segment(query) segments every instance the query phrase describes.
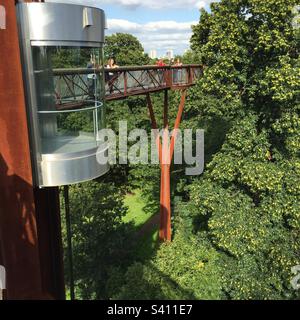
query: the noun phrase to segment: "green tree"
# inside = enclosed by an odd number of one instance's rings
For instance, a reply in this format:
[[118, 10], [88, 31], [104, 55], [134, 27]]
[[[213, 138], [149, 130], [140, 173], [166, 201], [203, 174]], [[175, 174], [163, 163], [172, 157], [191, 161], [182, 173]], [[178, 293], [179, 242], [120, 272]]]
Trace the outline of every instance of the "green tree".
[[[128, 264], [131, 260], [131, 255], [133, 227], [131, 224], [124, 224], [121, 219], [126, 213], [126, 209], [123, 203], [123, 190], [114, 184], [103, 178], [99, 180], [75, 185], [70, 187], [70, 208], [73, 239], [73, 249], [74, 271], [76, 294], [76, 299], [104, 299], [108, 298], [105, 290], [107, 279], [111, 269], [115, 267]], [[65, 226], [63, 223], [64, 245], [66, 246], [66, 237]], [[66, 272], [68, 281], [68, 261], [66, 257]]]
[[225, 253], [224, 289], [230, 298], [237, 299], [293, 298], [295, 294], [290, 285], [291, 267], [300, 263], [299, 219], [300, 199], [299, 187], [300, 183], [300, 112], [299, 96], [300, 90], [300, 81], [299, 38], [293, 24], [293, 10], [298, 1], [225, 0], [212, 5], [211, 13], [202, 11], [200, 22], [193, 30], [192, 47], [202, 63], [206, 65], [205, 75], [191, 94], [190, 100], [193, 107], [198, 109], [199, 116], [206, 118], [224, 117], [230, 125], [230, 129], [220, 150], [215, 153], [211, 161], [207, 163], [205, 175], [188, 187], [190, 194], [189, 210], [194, 220], [194, 228], [199, 234], [206, 233], [212, 244]]
[[116, 61], [119, 66], [144, 65], [149, 63], [150, 59], [148, 55], [144, 53], [144, 49], [138, 39], [134, 36], [130, 34], [122, 33], [117, 33], [110, 36], [107, 36], [105, 40], [105, 44], [104, 48], [106, 60], [110, 57], [115, 57]]
[[220, 255], [207, 241], [191, 235], [186, 237], [181, 230], [176, 235], [172, 244], [163, 244], [153, 259], [144, 263], [136, 262], [129, 267], [125, 275], [118, 273], [113, 274], [108, 283], [109, 291], [113, 299], [148, 300], [163, 300], [167, 299], [181, 300], [188, 299], [199, 300], [220, 299], [224, 298], [222, 291], [222, 280], [221, 269], [218, 262]]
[[182, 62], [185, 64], [190, 64], [199, 63], [199, 60], [194, 51], [190, 50], [187, 50], [183, 55], [181, 58]]
[[[76, 233], [75, 249], [80, 272], [77, 277], [82, 297], [106, 297], [118, 299], [223, 299], [291, 299], [297, 297], [297, 292], [291, 288], [291, 267], [300, 263], [300, 241], [299, 237], [300, 205], [300, 110], [299, 95], [300, 91], [299, 30], [295, 21], [297, 0], [224, 0], [211, 6], [211, 12], [201, 11], [200, 23], [193, 28], [191, 57], [206, 66], [204, 76], [189, 92], [182, 128], [205, 128], [205, 157], [206, 163], [205, 174], [200, 177], [185, 177], [181, 167], [177, 167], [172, 179], [174, 184], [173, 193], [182, 195], [182, 201], [175, 209], [174, 242], [162, 245], [153, 258], [147, 261], [134, 261], [122, 246], [129, 238], [121, 222], [121, 217], [124, 213], [118, 188], [122, 186], [142, 187], [146, 195], [159, 199], [157, 188], [158, 167], [130, 166], [123, 168], [116, 166], [106, 182], [96, 186], [92, 185], [85, 191], [75, 189], [73, 194], [75, 215]], [[108, 124], [115, 129], [117, 120], [129, 120], [128, 126], [151, 129], [143, 98], [133, 98], [127, 101], [108, 104]], [[135, 49], [129, 53], [118, 49], [125, 49], [123, 44], [118, 48], [107, 50], [107, 55], [115, 54], [119, 64], [144, 64], [135, 62]], [[161, 98], [158, 94], [154, 99], [154, 107], [161, 126], [162, 113]], [[178, 95], [171, 95], [170, 116], [174, 118]], [[86, 229], [85, 218], [93, 216], [90, 229]], [[121, 254], [114, 254], [121, 247]], [[101, 199], [94, 204], [92, 199]], [[98, 248], [103, 244], [103, 250]]]

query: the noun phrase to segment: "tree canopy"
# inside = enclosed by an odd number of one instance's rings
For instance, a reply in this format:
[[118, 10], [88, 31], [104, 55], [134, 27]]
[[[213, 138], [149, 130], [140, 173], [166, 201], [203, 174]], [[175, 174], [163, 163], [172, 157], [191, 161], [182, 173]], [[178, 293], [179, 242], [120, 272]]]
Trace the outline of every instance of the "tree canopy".
[[[222, 0], [211, 5], [211, 11], [201, 10], [199, 23], [193, 27], [191, 42], [192, 51], [185, 55], [186, 60], [205, 64], [204, 75], [189, 92], [183, 122], [183, 128], [205, 128], [205, 171], [201, 177], [186, 177], [180, 167], [175, 167], [176, 173], [172, 175], [172, 196], [181, 197], [173, 207], [174, 217], [173, 225], [174, 239], [172, 243], [162, 245], [151, 257], [143, 260], [134, 258], [122, 245], [127, 236], [120, 217], [125, 213], [120, 200], [124, 193], [123, 186], [127, 189], [139, 187], [153, 201], [159, 199], [159, 182], [152, 178], [158, 176], [159, 167], [127, 166], [124, 170], [116, 165], [105, 184], [87, 186], [87, 198], [96, 197], [101, 203], [95, 203], [96, 209], [86, 207], [83, 216], [76, 211], [80, 206], [85, 206], [85, 200], [72, 193], [75, 203], [76, 221], [79, 235], [75, 245], [77, 259], [85, 262], [94, 273], [82, 271], [79, 276], [87, 283], [95, 273], [100, 281], [91, 281], [97, 297], [121, 299], [299, 299], [299, 294], [292, 288], [290, 281], [293, 276], [290, 268], [300, 264], [300, 84], [299, 32], [297, 0]], [[128, 119], [128, 128], [135, 127], [150, 128], [144, 98], [133, 98], [126, 101], [109, 103], [107, 123], [114, 129], [118, 120]], [[119, 65], [142, 64], [147, 59], [137, 39], [129, 35], [117, 34], [109, 37], [105, 48], [107, 56], [115, 55]], [[88, 260], [112, 231], [123, 230], [113, 242], [103, 246], [95, 260]], [[154, 98], [154, 110], [162, 117], [161, 98], [158, 93]], [[170, 114], [174, 116], [178, 98], [177, 94], [171, 94]], [[114, 215], [101, 226], [101, 237], [96, 234], [96, 223], [102, 223], [110, 214]], [[117, 248], [122, 248], [122, 262], [108, 254], [118, 252]], [[91, 297], [92, 293], [83, 288], [83, 297]], [[105, 257], [102, 275], [97, 273]], [[84, 247], [81, 239], [86, 239], [88, 245]], [[87, 239], [90, 232], [92, 244]], [[80, 254], [83, 247], [86, 254]], [[111, 206], [109, 210], [104, 200]]]
[[124, 33], [117, 33], [110, 36], [106, 36], [104, 49], [106, 60], [110, 57], [115, 57], [117, 64], [121, 66], [139, 65], [143, 65], [147, 64], [150, 60], [147, 54], [145, 54], [142, 46], [138, 39], [134, 36], [130, 34]]
[[[194, 55], [206, 66], [204, 76], [190, 92], [184, 122], [185, 127], [204, 127], [206, 131], [206, 165], [205, 174], [190, 181], [183, 176], [185, 195], [177, 216], [182, 218], [175, 225], [176, 234], [185, 236], [175, 236], [174, 241], [168, 248], [169, 256], [162, 247], [156, 255], [155, 265], [164, 264], [164, 275], [157, 276], [145, 265], [145, 279], [151, 279], [164, 292], [169, 285], [166, 277], [170, 277], [182, 288], [192, 291], [196, 299], [198, 287], [207, 282], [218, 297], [224, 296], [230, 299], [279, 299], [296, 298], [297, 293], [291, 286], [290, 281], [293, 276], [290, 268], [300, 263], [299, 215], [300, 211], [300, 110], [299, 97], [300, 89], [299, 30], [295, 28], [293, 12], [297, 1], [224, 0], [213, 4], [209, 13], [202, 9], [199, 24], [194, 27], [191, 42]], [[195, 251], [205, 252], [204, 245], [212, 250], [214, 258], [197, 258], [203, 268], [196, 271], [188, 264]], [[121, 296], [126, 297], [130, 283], [134, 283], [130, 272]], [[170, 256], [177, 256], [177, 263], [169, 266]], [[186, 276], [196, 280], [192, 283], [182, 282]], [[220, 275], [208, 274], [203, 278], [207, 268]], [[157, 293], [153, 292], [152, 298], [162, 297]], [[183, 253], [178, 251], [178, 247], [185, 248]], [[180, 269], [182, 265], [186, 266], [185, 273]], [[181, 229], [183, 222], [186, 227]]]

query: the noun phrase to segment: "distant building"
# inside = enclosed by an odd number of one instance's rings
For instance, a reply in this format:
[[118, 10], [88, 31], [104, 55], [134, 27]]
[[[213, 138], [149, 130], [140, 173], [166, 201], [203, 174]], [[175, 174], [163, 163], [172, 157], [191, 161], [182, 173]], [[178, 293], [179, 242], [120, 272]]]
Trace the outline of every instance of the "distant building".
[[172, 51], [171, 49], [167, 51], [166, 54], [166, 58], [168, 58], [170, 60], [174, 58], [174, 54], [173, 49]]
[[151, 59], [156, 59], [157, 57], [157, 51], [155, 50], [151, 50], [149, 55]]

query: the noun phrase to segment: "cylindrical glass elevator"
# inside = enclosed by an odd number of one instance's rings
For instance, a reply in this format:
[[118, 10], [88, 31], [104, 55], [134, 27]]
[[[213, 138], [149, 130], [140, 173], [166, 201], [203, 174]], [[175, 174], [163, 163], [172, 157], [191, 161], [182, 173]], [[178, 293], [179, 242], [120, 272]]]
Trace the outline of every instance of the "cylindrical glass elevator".
[[105, 127], [103, 49], [105, 21], [104, 12], [100, 9], [75, 5], [51, 3], [19, 3], [17, 9], [19, 22], [20, 44], [22, 53], [24, 70], [24, 81], [26, 96], [35, 183], [41, 187], [66, 185], [94, 179], [106, 173], [109, 169], [109, 165], [99, 164], [97, 158], [101, 152], [107, 155], [108, 147], [104, 142], [99, 140], [98, 132]]

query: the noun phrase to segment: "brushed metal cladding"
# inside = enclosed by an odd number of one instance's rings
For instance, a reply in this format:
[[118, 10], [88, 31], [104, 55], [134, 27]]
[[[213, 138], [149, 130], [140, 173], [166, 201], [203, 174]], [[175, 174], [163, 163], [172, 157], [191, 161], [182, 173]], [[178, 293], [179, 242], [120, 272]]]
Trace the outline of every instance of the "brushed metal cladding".
[[41, 187], [46, 187], [59, 186], [73, 184], [90, 180], [97, 178], [107, 173], [110, 168], [109, 164], [101, 164], [96, 160], [101, 154], [106, 157], [108, 156], [108, 145], [104, 145], [101, 147], [88, 150], [83, 152], [70, 154], [43, 154], [41, 163], [42, 171], [42, 180], [43, 182]]
[[105, 12], [101, 9], [79, 5], [56, 3], [21, 3], [17, 5], [21, 8], [19, 9], [27, 11], [29, 26], [29, 37], [30, 41], [38, 41], [71, 42], [91, 42], [104, 43], [105, 16]]

